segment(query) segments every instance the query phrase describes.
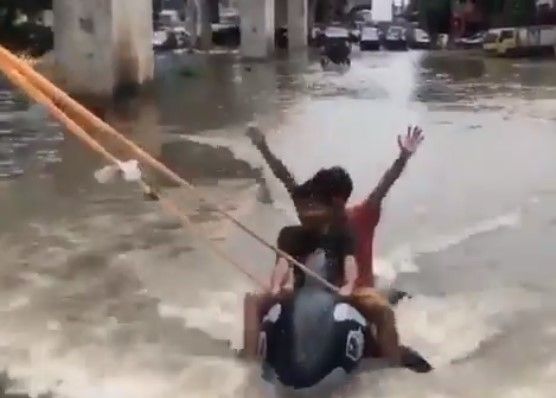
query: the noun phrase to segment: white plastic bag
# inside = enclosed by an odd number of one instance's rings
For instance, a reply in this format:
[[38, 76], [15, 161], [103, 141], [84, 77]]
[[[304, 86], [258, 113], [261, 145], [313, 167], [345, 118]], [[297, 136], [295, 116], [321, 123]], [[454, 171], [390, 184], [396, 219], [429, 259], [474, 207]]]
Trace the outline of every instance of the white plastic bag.
[[116, 165], [112, 165], [106, 166], [101, 169], [96, 171], [94, 174], [95, 179], [100, 183], [103, 184], [114, 181], [118, 175], [128, 182], [139, 181], [142, 177], [138, 161], [133, 159], [125, 162], [120, 162]]
[[119, 166], [123, 176], [124, 180], [130, 182], [138, 181], [142, 178], [138, 161], [134, 159], [124, 162], [120, 162]]

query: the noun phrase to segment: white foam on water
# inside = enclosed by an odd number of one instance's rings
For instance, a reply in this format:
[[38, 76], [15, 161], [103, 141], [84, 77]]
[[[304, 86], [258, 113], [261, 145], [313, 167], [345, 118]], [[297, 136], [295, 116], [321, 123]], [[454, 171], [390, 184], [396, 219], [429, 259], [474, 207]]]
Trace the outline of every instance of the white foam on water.
[[542, 305], [542, 301], [535, 295], [522, 289], [512, 289], [508, 288], [440, 297], [419, 296], [403, 301], [397, 306], [396, 311], [401, 340], [421, 352], [437, 368], [446, 366], [455, 361], [463, 359], [477, 350], [481, 344], [493, 338], [503, 331], [506, 322], [512, 320], [514, 315], [520, 311], [538, 308]]
[[[110, 301], [110, 297], [98, 297], [90, 301], [81, 314], [72, 313], [72, 307], [79, 304], [81, 294], [93, 294], [99, 278], [107, 278], [103, 284], [110, 281], [109, 273], [118, 272], [110, 266], [98, 269], [99, 275], [93, 270], [82, 269], [88, 276], [62, 281], [71, 258], [79, 252], [87, 253], [94, 247], [101, 254], [121, 229], [125, 230], [125, 223], [114, 223], [112, 234], [98, 234], [106, 227], [80, 220], [88, 225], [89, 232], [98, 238], [82, 241], [78, 250], [67, 244], [73, 239], [71, 230], [59, 224], [50, 225], [49, 232], [41, 223], [30, 229], [47, 241], [57, 241], [56, 256], [45, 256], [46, 246], [39, 252], [26, 253], [25, 241], [19, 246], [10, 245], [4, 252], [6, 263], [0, 273], [1, 277], [48, 272], [55, 271], [51, 285], [38, 285], [30, 279], [22, 279], [24, 284], [2, 292], [2, 299], [7, 298], [0, 325], [0, 369], [5, 370], [15, 382], [9, 391], [25, 393], [35, 397], [48, 392], [63, 398], [119, 398], [129, 396], [140, 398], [164, 398], [170, 396], [181, 398], [215, 396], [231, 398], [245, 396], [245, 391], [251, 390], [252, 368], [232, 358], [189, 355], [186, 347], [172, 347], [169, 342], [150, 340], [149, 327], [140, 313], [127, 306], [128, 320], [116, 319], [105, 306]], [[186, 328], [207, 330], [210, 336], [219, 339], [240, 341], [242, 326], [242, 295], [233, 291], [211, 291], [204, 289], [197, 304], [170, 307], [162, 302], [158, 309], [163, 317], [182, 318]], [[137, 291], [129, 290], [129, 280], [134, 280], [133, 268], [127, 267], [114, 287], [121, 294], [113, 304], [126, 306], [137, 300]], [[141, 266], [150, 266], [155, 258], [164, 251], [160, 250], [149, 253], [140, 250], [141, 254], [132, 253], [130, 257]], [[123, 333], [127, 342], [120, 348], [113, 340]], [[24, 269], [20, 269], [13, 259], [22, 259], [29, 265]], [[61, 296], [66, 296], [67, 310], [64, 303], [55, 304]], [[118, 259], [116, 268], [125, 267]], [[48, 303], [54, 300], [55, 307], [49, 307]], [[65, 314], [72, 314], [70, 320], [65, 319]], [[152, 322], [159, 323], [160, 319], [154, 317]], [[235, 282], [231, 280], [230, 289], [234, 288]]]
[[[366, 94], [371, 88], [374, 93], [371, 97], [387, 98], [390, 104], [397, 106], [405, 106], [410, 100], [416, 77], [417, 65], [422, 55], [421, 53], [401, 54], [392, 54], [386, 58], [379, 55], [364, 57], [353, 56], [351, 67], [340, 73], [336, 70], [322, 71], [320, 66], [315, 66], [304, 77], [307, 86], [314, 89], [315, 94], [335, 94], [339, 93]], [[398, 107], [398, 111], [404, 110]]]
[[184, 327], [200, 329], [215, 339], [230, 341], [232, 349], [239, 349], [243, 347], [243, 300], [244, 294], [230, 291], [211, 291], [205, 290], [200, 293], [199, 305], [183, 306], [161, 302], [158, 306], [159, 315], [163, 317], [178, 318], [184, 322]]
[[53, 341], [47, 343], [43, 340], [30, 345], [27, 358], [19, 360], [12, 358], [6, 368], [11, 377], [16, 379], [17, 383], [9, 392], [24, 392], [33, 397], [49, 392], [53, 393], [55, 397], [70, 398], [118, 398], [129, 396], [140, 398], [163, 398], [169, 396], [182, 398], [215, 396], [224, 397], [238, 397], [248, 378], [249, 368], [232, 359], [204, 357], [191, 357], [183, 361], [183, 368], [169, 371], [163, 367], [141, 363], [140, 357], [143, 349], [136, 353], [127, 353], [119, 356], [101, 346], [92, 346], [84, 348], [76, 348], [64, 354], [60, 354]]
[[434, 253], [442, 251], [459, 244], [473, 237], [478, 235], [495, 231], [502, 228], [515, 228], [519, 226], [521, 222], [521, 211], [518, 210], [483, 220], [450, 233], [441, 234], [424, 239], [416, 242], [403, 244], [399, 246], [390, 253], [375, 260], [375, 272], [382, 283], [391, 283], [399, 273], [414, 273], [420, 271], [414, 259], [420, 255]]

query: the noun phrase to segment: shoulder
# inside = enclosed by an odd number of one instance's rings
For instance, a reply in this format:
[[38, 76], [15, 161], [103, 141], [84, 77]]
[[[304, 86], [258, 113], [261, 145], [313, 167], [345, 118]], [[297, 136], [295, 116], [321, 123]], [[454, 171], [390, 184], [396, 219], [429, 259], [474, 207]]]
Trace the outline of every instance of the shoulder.
[[294, 256], [303, 254], [312, 249], [317, 243], [317, 239], [315, 235], [298, 224], [294, 226], [287, 226], [282, 228], [279, 233], [277, 243], [278, 248]]
[[300, 225], [289, 225], [291, 226], [286, 226], [282, 228], [279, 232], [278, 237], [279, 239], [292, 238], [299, 238], [299, 237], [307, 235], [307, 231]]
[[349, 223], [372, 223], [373, 221], [377, 222], [380, 217], [381, 209], [380, 203], [367, 199], [346, 209], [346, 213], [348, 217]]

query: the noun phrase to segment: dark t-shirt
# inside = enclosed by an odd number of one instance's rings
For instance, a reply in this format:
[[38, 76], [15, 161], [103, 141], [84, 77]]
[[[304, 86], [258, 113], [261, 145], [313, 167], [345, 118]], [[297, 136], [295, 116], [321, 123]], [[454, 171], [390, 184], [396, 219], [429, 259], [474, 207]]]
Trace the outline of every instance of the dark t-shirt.
[[[354, 255], [355, 249], [355, 245], [353, 237], [348, 228], [334, 228], [325, 233], [320, 233], [306, 229], [301, 226], [289, 226], [284, 228], [279, 232], [278, 243], [278, 248], [289, 254], [298, 261], [306, 265], [325, 279], [331, 283], [339, 286], [343, 283], [345, 257], [349, 255]], [[306, 277], [304, 272], [297, 267], [294, 267], [295, 283], [296, 288], [302, 286], [305, 282]]]

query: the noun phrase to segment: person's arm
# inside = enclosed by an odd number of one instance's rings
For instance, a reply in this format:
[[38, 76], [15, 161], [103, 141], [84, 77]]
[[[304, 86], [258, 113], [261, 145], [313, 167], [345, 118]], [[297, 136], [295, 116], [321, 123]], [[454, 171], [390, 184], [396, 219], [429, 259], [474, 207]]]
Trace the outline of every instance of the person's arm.
[[349, 296], [353, 293], [358, 275], [358, 265], [354, 256], [355, 252], [355, 239], [353, 234], [350, 230], [346, 229], [342, 238], [342, 250], [344, 255], [343, 262], [343, 274], [344, 284], [340, 289], [339, 294], [343, 296]]
[[422, 130], [418, 127], [408, 127], [408, 131], [405, 137], [398, 136], [398, 145], [400, 149], [400, 153], [398, 157], [391, 166], [385, 173], [373, 191], [372, 191], [367, 200], [368, 203], [379, 207], [385, 197], [395, 182], [400, 176], [404, 169], [409, 159], [415, 152], [423, 140]]
[[344, 260], [344, 284], [341, 288], [339, 294], [343, 296], [349, 296], [353, 293], [355, 285], [356, 280], [358, 276], [358, 269], [355, 257], [352, 255], [347, 255]]
[[272, 153], [267, 143], [263, 133], [257, 127], [249, 127], [246, 134], [250, 138], [252, 143], [259, 151], [268, 165], [275, 177], [282, 182], [286, 189], [291, 195], [297, 184], [294, 177], [284, 164]]
[[[287, 259], [278, 254], [276, 258], [276, 262], [271, 277], [270, 286], [272, 295], [278, 295], [283, 289], [288, 290], [292, 290], [294, 281], [293, 268]], [[304, 240], [304, 236], [303, 229], [299, 226], [286, 226], [281, 229], [278, 235], [277, 242], [277, 247], [281, 250], [293, 256], [294, 256], [298, 249], [297, 245]]]
[[290, 267], [288, 261], [283, 257], [279, 257], [272, 273], [270, 285], [271, 285], [271, 295], [278, 295], [290, 275]]

